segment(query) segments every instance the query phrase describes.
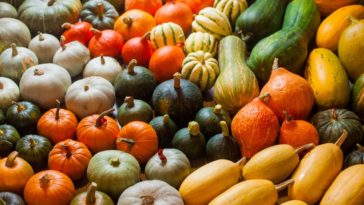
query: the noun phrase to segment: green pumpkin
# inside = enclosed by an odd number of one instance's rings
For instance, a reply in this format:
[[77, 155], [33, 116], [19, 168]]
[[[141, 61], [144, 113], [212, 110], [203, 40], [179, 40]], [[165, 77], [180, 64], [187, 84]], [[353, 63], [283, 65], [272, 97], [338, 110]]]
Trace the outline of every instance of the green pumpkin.
[[98, 153], [93, 156], [90, 161], [87, 170], [87, 176], [88, 180], [97, 183], [99, 190], [106, 193], [111, 196], [115, 201], [125, 189], [135, 184], [140, 181], [139, 175], [141, 170], [138, 161], [131, 155], [127, 153], [117, 150], [107, 150]]
[[29, 28], [22, 22], [16, 19], [10, 18], [0, 18], [0, 53], [1, 53], [6, 49], [10, 47], [12, 43], [13, 43], [19, 46], [26, 47], [27, 47], [29, 43], [31, 40], [31, 34]]
[[106, 194], [102, 192], [98, 191], [96, 191], [97, 189], [97, 184], [93, 182], [89, 185], [89, 186], [86, 192], [82, 192], [78, 194], [74, 197], [70, 203], [70, 205], [114, 205], [114, 203], [112, 199]]
[[346, 168], [350, 166], [352, 166], [358, 164], [364, 164], [364, 147], [359, 144], [357, 144], [357, 150], [351, 152], [345, 157], [344, 166]]
[[130, 122], [135, 121], [142, 121], [148, 123], [153, 117], [153, 111], [149, 104], [141, 100], [135, 99], [130, 96], [125, 97], [125, 101], [120, 107], [117, 114], [120, 125], [123, 126]]
[[50, 141], [46, 138], [42, 136], [38, 135], [26, 135], [20, 139], [17, 143], [16, 146], [16, 150], [19, 154], [19, 157], [23, 158], [25, 160], [34, 167], [42, 167], [47, 164], [48, 159], [48, 155], [52, 148]]
[[6, 113], [6, 119], [7, 123], [14, 126], [19, 132], [24, 134], [27, 133], [33, 133], [36, 131], [37, 123], [39, 119], [41, 116], [41, 112], [39, 108], [39, 107], [32, 103], [27, 101], [23, 101], [14, 104], [9, 107]]
[[16, 18], [17, 16], [17, 11], [11, 4], [3, 2], [0, 2], [0, 18], [8, 17], [11, 18]]
[[343, 145], [341, 146], [345, 153], [347, 153], [353, 149], [357, 143], [361, 143], [363, 139], [363, 133], [360, 120], [356, 114], [351, 111], [344, 109], [330, 109], [322, 111], [317, 113], [313, 116], [311, 120], [312, 124], [316, 127], [319, 133], [320, 139], [320, 144], [325, 143], [332, 142], [330, 143], [335, 143], [342, 133], [345, 128], [348, 132], [348, 137], [345, 141]]
[[88, 1], [84, 4], [80, 14], [82, 20], [91, 23], [93, 27], [99, 30], [113, 29], [114, 23], [116, 19], [117, 19], [119, 15], [117, 11], [113, 5], [107, 1], [99, 0], [91, 0], [89, 1]]
[[11, 125], [3, 124], [4, 125], [0, 125], [0, 157], [4, 157], [7, 156], [14, 150], [17, 143], [20, 138], [20, 136], [16, 129], [12, 126]]
[[206, 154], [209, 161], [212, 161], [220, 159], [227, 159], [231, 161], [236, 161], [240, 159], [241, 158], [241, 154], [239, 145], [235, 139], [230, 135], [229, 130], [227, 123], [228, 122], [222, 121], [221, 120], [220, 124], [222, 131], [222, 133], [214, 135], [213, 137], [209, 139], [206, 145]]
[[218, 104], [214, 106], [216, 107], [205, 107], [199, 110], [195, 117], [195, 121], [196, 121], [200, 124], [201, 131], [206, 138], [207, 140], [216, 134], [223, 132], [222, 131], [220, 125], [220, 121], [225, 121], [230, 128], [231, 120], [229, 113], [224, 110], [220, 104]]
[[0, 110], [0, 124], [4, 124], [5, 122], [5, 118], [6, 120], [5, 115], [5, 114], [3, 110], [1, 108]]
[[149, 123], [153, 128], [156, 132], [158, 137], [158, 143], [160, 148], [166, 148], [171, 146], [171, 142], [173, 138], [173, 137], [177, 131], [177, 126], [172, 119], [171, 120], [168, 114], [164, 114], [166, 115], [156, 117]]
[[[2, 200], [4, 205], [25, 205], [25, 203], [21, 196], [18, 195], [14, 193], [10, 192], [0, 192], [0, 201]], [[1, 205], [1, 201], [0, 203]]]
[[182, 151], [189, 159], [194, 159], [200, 157], [204, 154], [205, 146], [206, 141], [205, 138], [200, 131], [199, 124], [195, 121], [190, 121], [187, 128], [183, 128], [179, 130], [178, 130], [173, 139], [172, 142], [173, 147], [178, 149]]

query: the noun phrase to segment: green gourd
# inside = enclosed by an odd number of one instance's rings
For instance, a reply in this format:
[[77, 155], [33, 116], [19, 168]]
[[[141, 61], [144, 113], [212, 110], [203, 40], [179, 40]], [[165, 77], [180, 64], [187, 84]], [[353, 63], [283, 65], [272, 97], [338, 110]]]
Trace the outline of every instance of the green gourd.
[[130, 122], [135, 121], [142, 121], [148, 123], [153, 117], [153, 111], [149, 104], [141, 100], [135, 99], [131, 96], [127, 96], [124, 103], [122, 104], [118, 110], [118, 114], [117, 114], [120, 125], [123, 126]]
[[152, 119], [149, 124], [151, 125], [156, 132], [158, 137], [158, 143], [160, 148], [166, 148], [171, 146], [171, 142], [173, 138], [173, 137], [177, 131], [177, 126], [172, 119], [171, 120], [168, 114], [164, 114], [166, 115], [156, 117]]
[[20, 136], [16, 129], [13, 126], [5, 124], [1, 124], [3, 125], [0, 125], [0, 157], [5, 157], [9, 155], [15, 148], [16, 145], [20, 138]]

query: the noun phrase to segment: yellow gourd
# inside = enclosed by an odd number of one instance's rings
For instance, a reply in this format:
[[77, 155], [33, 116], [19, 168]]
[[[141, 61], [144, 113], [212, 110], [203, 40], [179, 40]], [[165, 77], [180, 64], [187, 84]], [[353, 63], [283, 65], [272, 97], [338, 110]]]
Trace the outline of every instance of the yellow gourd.
[[291, 200], [289, 201], [288, 201], [284, 203], [280, 204], [283, 205], [306, 205], [308, 204], [304, 202], [299, 200]]

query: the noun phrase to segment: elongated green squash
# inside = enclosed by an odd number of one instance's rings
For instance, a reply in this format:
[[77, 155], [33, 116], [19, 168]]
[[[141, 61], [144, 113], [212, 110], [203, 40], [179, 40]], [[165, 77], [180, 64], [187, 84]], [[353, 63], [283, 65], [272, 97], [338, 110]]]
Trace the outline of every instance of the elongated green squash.
[[242, 107], [249, 102], [259, 94], [259, 87], [258, 82], [254, 74], [245, 63], [246, 45], [244, 41], [237, 37], [232, 35], [224, 38], [220, 41], [219, 50], [219, 66], [221, 72], [215, 83], [214, 88], [214, 95], [213, 97], [216, 103], [221, 104], [223, 108], [227, 111], [231, 113], [236, 113]]

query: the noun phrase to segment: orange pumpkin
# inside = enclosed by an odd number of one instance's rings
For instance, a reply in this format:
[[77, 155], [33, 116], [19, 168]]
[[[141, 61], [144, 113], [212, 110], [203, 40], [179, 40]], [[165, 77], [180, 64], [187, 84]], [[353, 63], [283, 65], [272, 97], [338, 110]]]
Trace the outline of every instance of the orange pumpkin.
[[349, 5], [358, 3], [361, 0], [315, 0], [317, 6], [322, 16], [327, 16], [334, 11], [342, 7]]
[[92, 56], [93, 57], [102, 56], [100, 55], [106, 56], [110, 56], [116, 58], [119, 56], [123, 47], [124, 43], [123, 37], [117, 32], [113, 30], [106, 30], [100, 31], [96, 29], [91, 29], [94, 33], [94, 35], [89, 42], [88, 49], [89, 49]]
[[64, 33], [62, 34], [65, 38], [65, 39], [64, 43], [68, 43], [74, 41], [78, 41], [87, 46], [88, 43], [93, 36], [94, 35], [92, 31], [91, 30], [92, 26], [90, 23], [86, 22], [78, 22], [74, 24], [68, 23], [64, 23], [62, 26], [63, 29], [65, 29]]
[[60, 109], [60, 103], [57, 99], [57, 108], [50, 109], [42, 115], [37, 124], [38, 135], [39, 134], [46, 137], [54, 144], [67, 139], [71, 139], [75, 136], [78, 122], [77, 117], [72, 112], [65, 109]]
[[126, 42], [123, 48], [122, 53], [122, 58], [124, 63], [129, 64], [134, 58], [137, 62], [137, 65], [140, 65], [147, 68], [149, 64], [150, 59], [154, 51], [153, 45], [150, 41], [149, 39], [150, 35], [150, 31], [142, 37], [136, 37], [131, 39]]
[[22, 194], [25, 186], [27, 182], [31, 177], [34, 173], [32, 168], [30, 164], [29, 164], [24, 160], [22, 158], [18, 157], [18, 152], [14, 151], [8, 155], [9, 156], [0, 160], [0, 192], [3, 191], [14, 192], [20, 194]]
[[104, 112], [99, 115], [97, 114], [86, 117], [81, 120], [77, 128], [77, 137], [78, 141], [83, 143], [90, 149], [92, 153], [96, 153], [101, 151], [115, 148], [115, 142], [117, 135], [119, 131], [118, 123], [112, 118], [106, 115], [114, 111], [114, 109], [111, 109]]
[[196, 14], [198, 14], [201, 9], [208, 7], [213, 7], [214, 1], [215, 0], [176, 0], [186, 3], [191, 8], [193, 13]]
[[24, 190], [24, 198], [27, 204], [28, 205], [69, 205], [69, 203], [75, 195], [75, 188], [71, 179], [66, 175], [58, 171], [52, 170], [46, 170], [38, 173], [32, 176], [27, 183]]
[[82, 143], [69, 139], [62, 142], [57, 143], [53, 148], [49, 154], [48, 161], [48, 165], [49, 169], [56, 170], [61, 172], [69, 176], [73, 180], [78, 180], [84, 176], [87, 169], [88, 164], [92, 156], [86, 145]]
[[126, 11], [134, 9], [139, 9], [147, 12], [154, 16], [155, 12], [163, 5], [162, 0], [125, 0], [124, 5], [125, 5], [125, 9]]
[[140, 164], [145, 164], [158, 150], [158, 138], [156, 133], [152, 126], [144, 122], [140, 121], [134, 121], [125, 125], [120, 131], [117, 137], [116, 144], [117, 149], [131, 154], [137, 159]]

